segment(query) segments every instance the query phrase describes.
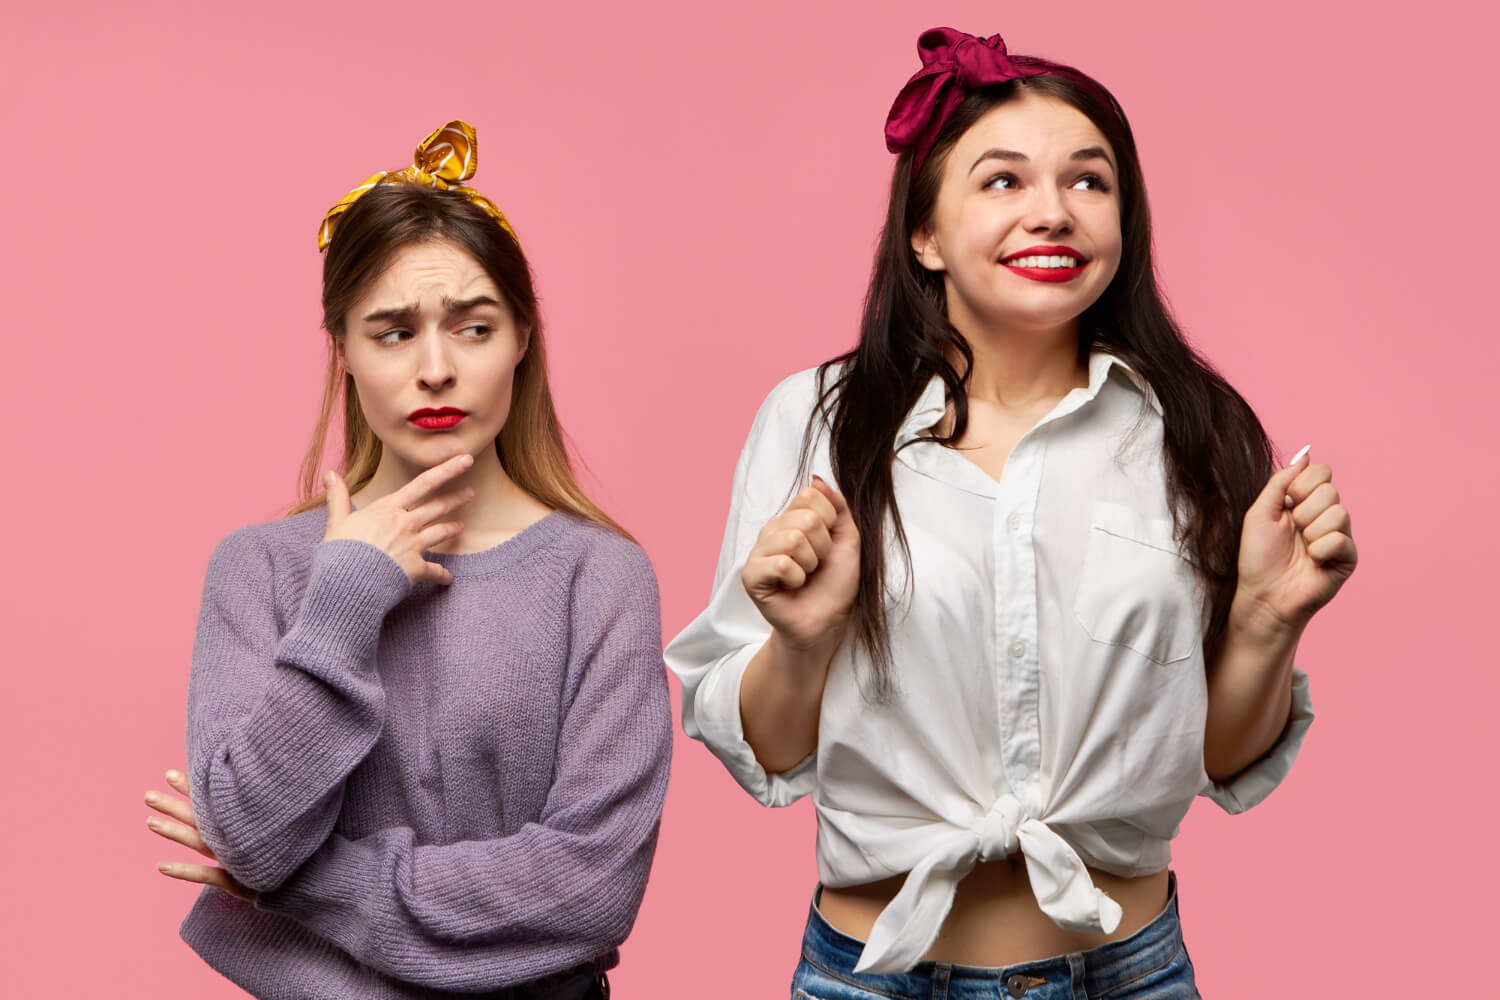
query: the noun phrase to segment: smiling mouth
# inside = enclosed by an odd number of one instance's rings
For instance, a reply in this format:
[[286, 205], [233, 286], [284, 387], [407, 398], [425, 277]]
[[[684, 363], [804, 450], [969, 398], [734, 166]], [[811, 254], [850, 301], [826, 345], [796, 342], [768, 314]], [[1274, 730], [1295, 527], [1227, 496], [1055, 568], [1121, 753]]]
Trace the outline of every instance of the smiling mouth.
[[1001, 261], [1006, 267], [1021, 268], [1069, 269], [1081, 267], [1082, 262], [1078, 258], [1067, 255], [1032, 255], [1012, 258]]

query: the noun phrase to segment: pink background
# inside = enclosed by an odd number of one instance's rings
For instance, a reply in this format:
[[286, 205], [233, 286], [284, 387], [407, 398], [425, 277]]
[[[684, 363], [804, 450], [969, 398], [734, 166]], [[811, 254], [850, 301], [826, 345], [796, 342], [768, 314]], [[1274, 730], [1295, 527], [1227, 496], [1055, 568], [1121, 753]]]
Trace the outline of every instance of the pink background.
[[[1437, 994], [1483, 977], [1457, 960], [1488, 955], [1494, 924], [1497, 781], [1495, 610], [1497, 325], [1478, 288], [1495, 274], [1494, 14], [1483, 4], [1204, 3], [896, 3], [616, 4], [184, 4], [134, 5], [8, 4], [0, 20], [3, 266], [5, 634], [0, 750], [9, 789], [0, 991], [9, 996], [238, 996], [175, 937], [193, 890], [155, 874], [154, 861], [183, 855], [146, 832], [140, 794], [181, 761], [185, 681], [203, 567], [214, 541], [241, 523], [273, 517], [287, 503], [315, 409], [322, 359], [315, 232], [323, 210], [373, 169], [401, 167], [418, 138], [453, 116], [477, 123], [483, 156], [476, 184], [509, 212], [538, 270], [560, 409], [605, 505], [640, 536], [661, 576], [666, 634], [674, 634], [706, 600], [734, 462], [755, 407], [778, 378], [850, 343], [890, 169], [879, 131], [891, 96], [915, 67], [914, 37], [933, 23], [1005, 33], [1015, 50], [1071, 61], [1101, 77], [1129, 110], [1143, 151], [1166, 286], [1185, 328], [1254, 404], [1285, 454], [1311, 441], [1314, 458], [1332, 462], [1354, 515], [1364, 567], [1304, 640], [1319, 720], [1291, 780], [1261, 808], [1234, 819], [1201, 802], [1176, 848], [1188, 940], [1208, 997]], [[814, 876], [811, 809], [762, 810], [680, 732], [656, 868], [615, 984], [618, 996], [784, 997]]]

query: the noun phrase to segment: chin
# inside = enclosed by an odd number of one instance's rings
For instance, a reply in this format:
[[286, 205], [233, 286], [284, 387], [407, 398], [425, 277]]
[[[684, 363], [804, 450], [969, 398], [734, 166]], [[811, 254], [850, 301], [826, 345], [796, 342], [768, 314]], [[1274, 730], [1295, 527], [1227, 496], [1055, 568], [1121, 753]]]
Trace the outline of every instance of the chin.
[[997, 311], [991, 315], [992, 322], [999, 328], [1045, 333], [1074, 325], [1084, 311], [1079, 309], [1017, 311], [1011, 303], [1011, 308]]
[[384, 448], [388, 449], [399, 461], [409, 466], [424, 468], [432, 468], [461, 453], [476, 454], [478, 447], [471, 447], [469, 442], [454, 440], [445, 441], [435, 440], [409, 444], [405, 442], [396, 447], [382, 441]]

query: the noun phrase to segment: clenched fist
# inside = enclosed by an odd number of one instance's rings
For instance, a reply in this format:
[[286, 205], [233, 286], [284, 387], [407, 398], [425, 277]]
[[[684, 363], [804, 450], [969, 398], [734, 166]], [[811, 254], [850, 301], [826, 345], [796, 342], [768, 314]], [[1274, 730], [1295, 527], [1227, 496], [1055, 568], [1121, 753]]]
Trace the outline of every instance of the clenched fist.
[[1332, 468], [1325, 464], [1309, 464], [1300, 456], [1292, 465], [1273, 474], [1262, 493], [1245, 515], [1239, 555], [1236, 602], [1247, 613], [1285, 630], [1300, 631], [1317, 611], [1331, 600], [1354, 571], [1359, 557], [1353, 540], [1350, 514], [1333, 482]]
[[761, 530], [742, 572], [742, 583], [765, 619], [788, 645], [805, 650], [841, 639], [858, 589], [860, 560], [859, 537], [843, 495], [815, 475], [812, 485], [798, 493], [786, 510], [768, 522]]

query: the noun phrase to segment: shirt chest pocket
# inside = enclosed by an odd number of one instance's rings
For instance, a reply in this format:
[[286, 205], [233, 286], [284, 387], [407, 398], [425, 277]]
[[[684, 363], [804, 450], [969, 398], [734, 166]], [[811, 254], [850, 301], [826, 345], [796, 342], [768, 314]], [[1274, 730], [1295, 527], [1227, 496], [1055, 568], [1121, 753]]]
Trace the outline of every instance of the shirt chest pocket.
[[1161, 665], [1185, 660], [1201, 649], [1203, 608], [1199, 582], [1191, 564], [1183, 557], [1170, 520], [1145, 518], [1129, 507], [1099, 501], [1093, 507], [1086, 553], [1074, 605], [1075, 616], [1091, 638], [1098, 643], [1125, 647]]

